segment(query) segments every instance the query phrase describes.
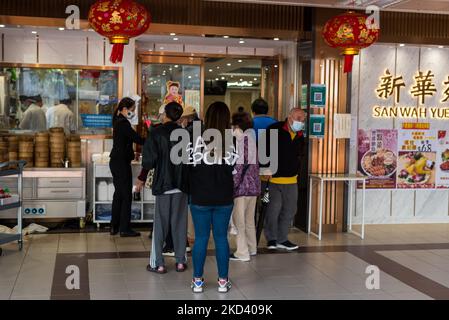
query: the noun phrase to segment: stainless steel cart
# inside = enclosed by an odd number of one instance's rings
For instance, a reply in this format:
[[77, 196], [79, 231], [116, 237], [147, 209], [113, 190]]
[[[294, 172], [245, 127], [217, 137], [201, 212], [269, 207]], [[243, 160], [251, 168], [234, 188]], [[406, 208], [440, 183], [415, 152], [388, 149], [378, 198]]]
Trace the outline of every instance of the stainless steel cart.
[[[11, 161], [9, 162], [0, 163], [0, 168], [5, 170], [0, 170], [0, 177], [9, 176], [17, 176], [18, 201], [16, 202], [4, 205], [0, 205], [0, 216], [2, 211], [10, 209], [17, 208], [17, 233], [13, 234], [0, 233], [0, 245], [18, 240], [19, 250], [22, 250], [23, 246], [22, 231], [22, 203], [23, 171], [26, 161]], [[0, 255], [2, 254], [2, 250], [0, 247]]]

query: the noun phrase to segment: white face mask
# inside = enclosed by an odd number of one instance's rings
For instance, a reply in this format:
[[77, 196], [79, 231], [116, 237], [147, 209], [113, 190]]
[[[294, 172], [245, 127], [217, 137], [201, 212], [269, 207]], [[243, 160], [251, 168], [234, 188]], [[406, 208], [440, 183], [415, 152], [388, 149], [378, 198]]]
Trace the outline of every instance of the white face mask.
[[135, 117], [135, 113], [130, 111], [128, 111], [127, 115], [127, 119], [130, 120], [134, 118]]
[[292, 130], [296, 132], [303, 131], [305, 127], [305, 123], [303, 122], [297, 121], [293, 121], [293, 123], [291, 127]]

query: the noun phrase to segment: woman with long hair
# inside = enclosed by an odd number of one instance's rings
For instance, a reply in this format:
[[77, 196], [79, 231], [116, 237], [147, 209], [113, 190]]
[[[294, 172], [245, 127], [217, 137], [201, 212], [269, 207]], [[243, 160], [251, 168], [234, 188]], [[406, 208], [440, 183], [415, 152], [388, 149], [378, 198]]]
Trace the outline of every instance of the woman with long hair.
[[133, 185], [131, 161], [135, 158], [133, 147], [133, 143], [144, 145], [145, 138], [140, 137], [132, 127], [130, 121], [134, 117], [136, 106], [135, 102], [132, 98], [125, 97], [119, 103], [114, 112], [113, 119], [113, 147], [110, 156], [110, 168], [113, 178], [113, 182], [115, 190], [113, 197], [112, 210], [112, 216], [110, 234], [115, 235], [120, 232], [120, 237], [135, 237], [140, 236], [140, 233], [136, 232], [131, 229], [132, 183]]
[[[208, 108], [204, 121], [204, 130], [215, 129], [213, 133], [220, 133], [221, 142], [213, 141], [208, 143], [203, 141], [207, 145], [202, 151], [202, 159], [190, 166], [190, 185], [191, 209], [195, 232], [195, 241], [192, 254], [193, 258], [193, 278], [191, 286], [193, 292], [198, 293], [203, 292], [204, 283], [203, 274], [210, 233], [212, 228], [215, 245], [218, 274], [218, 292], [228, 292], [231, 286], [228, 275], [229, 265], [229, 246], [227, 232], [233, 206], [233, 164], [225, 160], [232, 148], [232, 137], [225, 140], [225, 133], [230, 127], [230, 110], [224, 102], [215, 102]], [[228, 135], [232, 135], [229, 129]], [[229, 146], [226, 143], [230, 140]]]

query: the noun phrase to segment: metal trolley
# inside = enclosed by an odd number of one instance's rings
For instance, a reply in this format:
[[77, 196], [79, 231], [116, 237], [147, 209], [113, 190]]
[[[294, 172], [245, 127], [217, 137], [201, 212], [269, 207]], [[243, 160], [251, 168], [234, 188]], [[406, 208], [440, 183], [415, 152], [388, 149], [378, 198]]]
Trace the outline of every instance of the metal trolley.
[[[0, 177], [11, 176], [17, 176], [18, 201], [16, 202], [4, 205], [0, 205], [0, 218], [1, 216], [1, 211], [17, 208], [17, 234], [12, 234], [0, 233], [0, 245], [18, 240], [19, 250], [22, 250], [23, 246], [22, 229], [22, 205], [23, 197], [22, 199], [23, 189], [23, 171], [26, 161], [19, 160], [21, 161], [12, 161], [8, 162], [0, 163], [0, 172]], [[0, 247], [0, 255], [2, 254], [2, 250]]]

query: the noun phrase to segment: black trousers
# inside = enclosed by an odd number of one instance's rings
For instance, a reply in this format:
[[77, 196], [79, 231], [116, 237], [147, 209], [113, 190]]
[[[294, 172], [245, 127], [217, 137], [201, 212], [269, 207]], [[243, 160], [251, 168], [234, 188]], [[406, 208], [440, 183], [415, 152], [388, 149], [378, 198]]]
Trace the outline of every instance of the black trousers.
[[110, 168], [113, 178], [113, 182], [115, 190], [113, 197], [112, 208], [112, 214], [111, 227], [121, 232], [125, 232], [130, 231], [132, 198], [132, 170], [130, 161], [110, 158]]

